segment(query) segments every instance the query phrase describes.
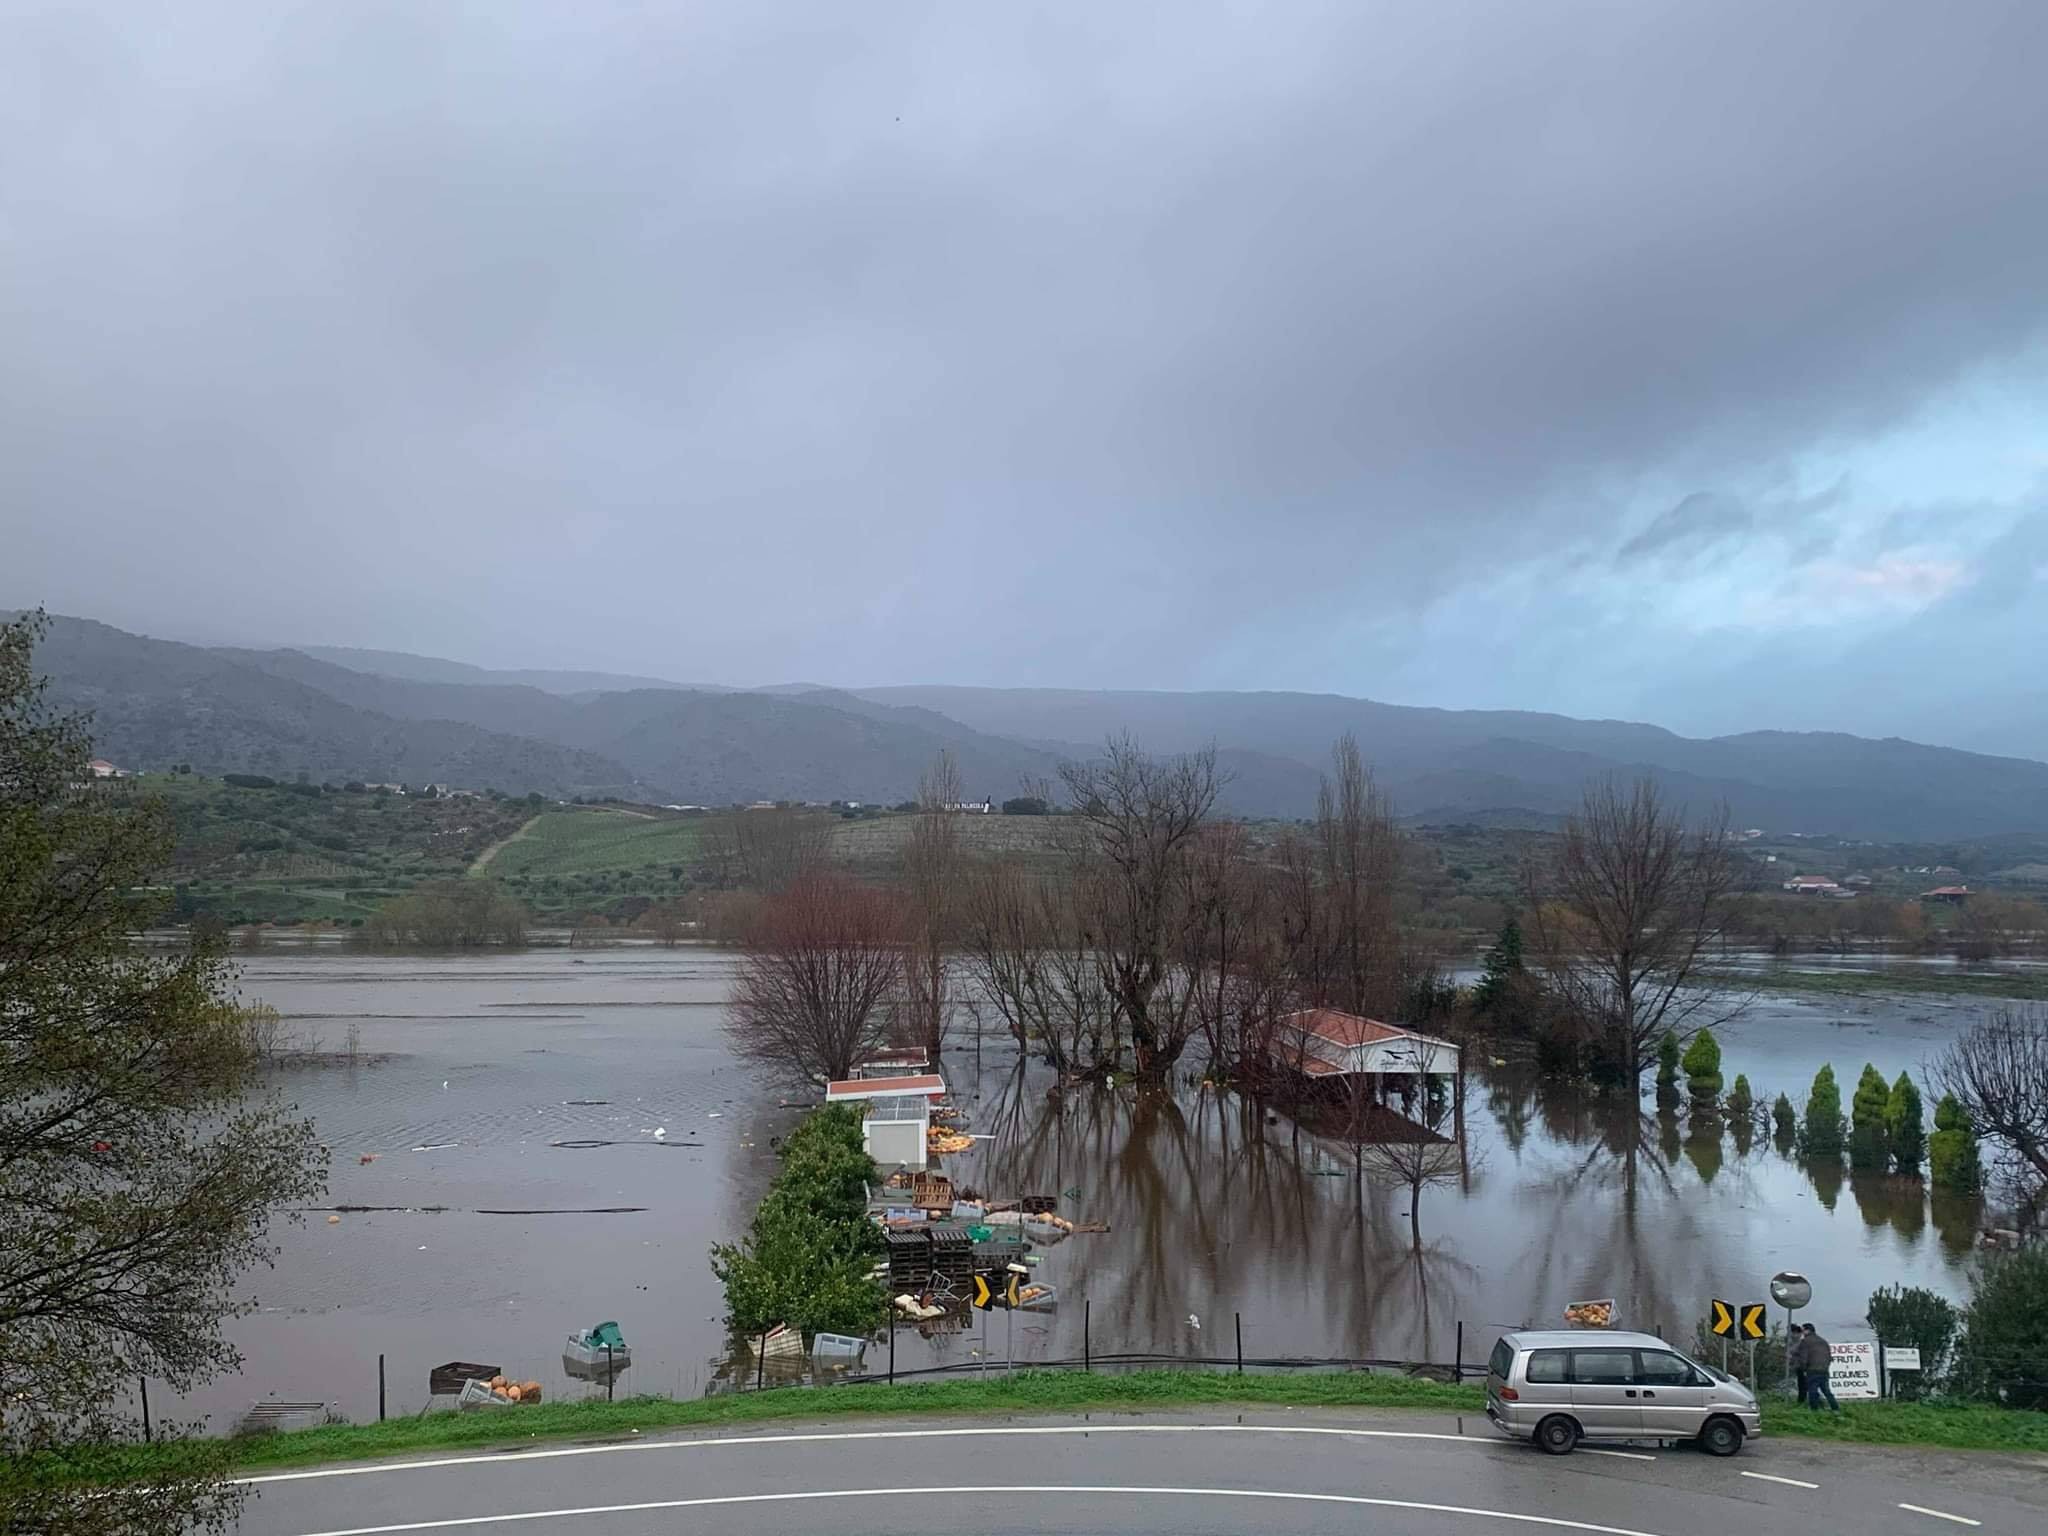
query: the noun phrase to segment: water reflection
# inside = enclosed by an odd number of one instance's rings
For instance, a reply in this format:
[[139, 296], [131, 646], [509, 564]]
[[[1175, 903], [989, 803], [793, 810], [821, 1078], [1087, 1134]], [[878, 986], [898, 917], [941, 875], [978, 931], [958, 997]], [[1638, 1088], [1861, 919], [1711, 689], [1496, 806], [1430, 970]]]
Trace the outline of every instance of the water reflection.
[[[1074, 1359], [1131, 1350], [1231, 1359], [1241, 1316], [1245, 1355], [1449, 1360], [1462, 1321], [1468, 1359], [1482, 1358], [1491, 1327], [1558, 1322], [1567, 1302], [1613, 1295], [1623, 1324], [1690, 1323], [1710, 1295], [1757, 1294], [1770, 1272], [1797, 1268], [1814, 1279], [1818, 1326], [1847, 1328], [1881, 1284], [1924, 1284], [1956, 1298], [1980, 1222], [1977, 1204], [1904, 1180], [1857, 1181], [1841, 1209], [1842, 1166], [1807, 1168], [1758, 1124], [1600, 1095], [1485, 1054], [1466, 1088], [1455, 1177], [1420, 1191], [1418, 1232], [1408, 1224], [1409, 1191], [1291, 1103], [1181, 1084], [1170, 1094], [1058, 1089], [1049, 1074], [992, 1039], [949, 1054], [943, 1070], [983, 1141], [945, 1165], [955, 1180], [995, 1196], [1052, 1195], [1065, 1217], [1109, 1227], [1037, 1250], [1036, 1275], [1060, 1288], [1057, 1311], [1015, 1318], [1018, 1359]], [[623, 951], [462, 959], [268, 954], [248, 963], [244, 991], [339, 1034], [353, 1018], [380, 1066], [294, 1076], [288, 1092], [314, 1114], [337, 1159], [331, 1200], [380, 1210], [280, 1231], [281, 1264], [250, 1281], [263, 1310], [229, 1329], [251, 1364], [199, 1406], [223, 1422], [255, 1397], [330, 1397], [355, 1417], [375, 1412], [376, 1356], [388, 1352], [394, 1407], [418, 1408], [429, 1364], [451, 1358], [498, 1361], [564, 1395], [604, 1389], [551, 1374], [567, 1331], [615, 1315], [635, 1346], [635, 1391], [701, 1392], [727, 1343], [706, 1247], [743, 1229], [775, 1164], [770, 1143], [802, 1114], [732, 1062], [719, 1027], [731, 960], [702, 951]], [[1746, 1073], [1763, 1105], [1827, 1060], [1919, 1060], [1953, 1024], [1917, 1003], [1854, 999], [1853, 1012], [1775, 1003], [1726, 1033], [1726, 1070]], [[896, 1333], [898, 1368], [977, 1361], [979, 1321], [955, 1313]], [[492, 1217], [484, 1209], [622, 1208], [634, 1214]], [[693, 1145], [642, 1146], [659, 1126]], [[868, 1369], [886, 1369], [886, 1344], [868, 1350]]]

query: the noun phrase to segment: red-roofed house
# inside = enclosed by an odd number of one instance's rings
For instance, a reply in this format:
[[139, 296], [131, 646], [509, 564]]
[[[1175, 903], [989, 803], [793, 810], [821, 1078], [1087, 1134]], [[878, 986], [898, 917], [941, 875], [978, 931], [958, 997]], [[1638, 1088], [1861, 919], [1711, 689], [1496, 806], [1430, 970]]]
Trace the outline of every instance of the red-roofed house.
[[1921, 894], [1920, 900], [1958, 905], [1965, 902], [1972, 893], [1967, 885], [1941, 886]]
[[1314, 1009], [1295, 1012], [1279, 1019], [1273, 1054], [1278, 1065], [1314, 1077], [1455, 1076], [1459, 1069], [1459, 1047], [1453, 1043], [1396, 1025], [1331, 1009]]

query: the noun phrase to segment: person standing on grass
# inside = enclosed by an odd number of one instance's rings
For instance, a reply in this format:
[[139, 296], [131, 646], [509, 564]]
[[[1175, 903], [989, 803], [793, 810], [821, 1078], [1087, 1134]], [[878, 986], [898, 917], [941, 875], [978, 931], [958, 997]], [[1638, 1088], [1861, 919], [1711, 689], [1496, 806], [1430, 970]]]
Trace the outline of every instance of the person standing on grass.
[[1828, 1409], [1837, 1412], [1841, 1411], [1832, 1390], [1830, 1376], [1832, 1346], [1823, 1336], [1819, 1335], [1812, 1324], [1804, 1324], [1801, 1359], [1805, 1367], [1807, 1382], [1807, 1405], [1811, 1411], [1819, 1411], [1824, 1395]]

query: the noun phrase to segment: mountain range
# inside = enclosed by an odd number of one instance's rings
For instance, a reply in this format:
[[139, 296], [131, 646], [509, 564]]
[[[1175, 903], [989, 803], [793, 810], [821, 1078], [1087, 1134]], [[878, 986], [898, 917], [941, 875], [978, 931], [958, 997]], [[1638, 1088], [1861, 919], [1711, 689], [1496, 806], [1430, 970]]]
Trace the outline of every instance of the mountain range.
[[202, 647], [143, 637], [86, 619], [54, 617], [36, 656], [57, 705], [92, 711], [99, 752], [125, 767], [148, 770], [185, 762], [202, 772], [244, 771], [318, 780], [431, 781], [557, 796], [598, 795], [713, 805], [760, 799], [902, 801], [941, 747], [954, 751], [969, 795], [1001, 799], [1056, 776], [1060, 762], [1093, 754], [1106, 736], [1127, 731], [1147, 749], [1168, 754], [1214, 744], [1229, 778], [1221, 805], [1234, 815], [1307, 816], [1336, 736], [1353, 731], [1400, 814], [1411, 821], [1501, 820], [1540, 824], [1571, 809], [1589, 778], [1651, 772], [1675, 799], [1697, 807], [1726, 801], [1739, 825], [1879, 840], [1935, 841], [2012, 833], [2048, 834], [2048, 764], [1896, 740], [1778, 731], [1690, 739], [1650, 725], [1514, 711], [1443, 710], [1295, 692], [1131, 692], [906, 685], [846, 691], [797, 684], [750, 690], [584, 671], [499, 671], [385, 650]]

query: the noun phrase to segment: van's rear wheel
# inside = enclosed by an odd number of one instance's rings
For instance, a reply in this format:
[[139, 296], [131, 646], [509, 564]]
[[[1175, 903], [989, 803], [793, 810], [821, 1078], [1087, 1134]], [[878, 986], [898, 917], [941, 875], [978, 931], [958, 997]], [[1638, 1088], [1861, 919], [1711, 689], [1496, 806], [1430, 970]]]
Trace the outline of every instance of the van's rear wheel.
[[1743, 1443], [1743, 1430], [1733, 1419], [1717, 1418], [1710, 1421], [1703, 1427], [1699, 1437], [1699, 1445], [1710, 1454], [1720, 1457], [1734, 1456], [1741, 1448]]
[[1579, 1437], [1579, 1428], [1573, 1420], [1563, 1415], [1553, 1415], [1539, 1422], [1533, 1439], [1545, 1452], [1555, 1455], [1567, 1454], [1574, 1449]]

